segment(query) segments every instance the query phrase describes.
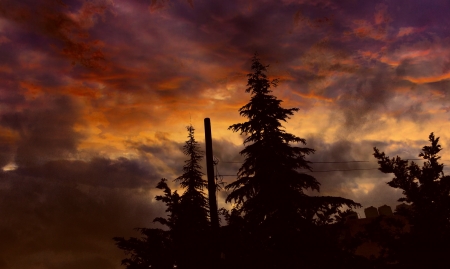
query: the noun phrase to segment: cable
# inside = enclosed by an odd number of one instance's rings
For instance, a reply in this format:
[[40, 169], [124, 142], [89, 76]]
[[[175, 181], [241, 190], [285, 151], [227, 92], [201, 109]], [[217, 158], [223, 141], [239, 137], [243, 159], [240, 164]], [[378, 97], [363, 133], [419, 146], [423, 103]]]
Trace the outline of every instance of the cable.
[[312, 171], [308, 171], [313, 173], [316, 172], [326, 172], [343, 171], [351, 171], [368, 170], [376, 170], [380, 168], [363, 168], [359, 169], [344, 169], [328, 170], [324, 170]]
[[332, 161], [328, 162], [309, 162], [314, 164], [315, 163], [353, 163], [368, 162], [372, 162], [370, 161], [335, 161], [331, 162]]
[[[311, 172], [311, 173], [330, 172], [335, 172], [358, 171], [373, 170], [377, 170], [380, 168], [356, 168], [354, 169], [338, 169], [324, 170], [308, 171], [305, 173]], [[370, 162], [376, 162], [374, 161], [335, 161], [331, 162], [309, 162], [313, 164], [316, 163], [351, 163]], [[403, 159], [408, 161], [411, 160], [426, 160], [424, 159]], [[238, 175], [219, 175], [223, 177], [227, 176], [231, 176], [235, 177]], [[221, 162], [224, 163], [244, 163], [242, 162]], [[448, 168], [448, 165], [444, 165], [444, 167], [447, 166]]]
[[[355, 163], [372, 162], [376, 162], [374, 161], [329, 161], [321, 162], [309, 161], [311, 162], [307, 162], [312, 164], [317, 163]], [[243, 161], [241, 162], [221, 162], [224, 163], [244, 163]]]
[[[352, 163], [367, 162], [374, 162], [372, 161], [332, 161], [320, 162], [316, 162], [312, 161], [308, 163]], [[224, 163], [244, 163], [243, 161], [241, 162], [221, 162]]]
[[[321, 162], [317, 161], [312, 161], [308, 162], [313, 164], [316, 163], [354, 163], [371, 162], [379, 162], [375, 160], [374, 161], [360, 160], [355, 160], [353, 161], [327, 161]], [[238, 162], [223, 162], [223, 161], [220, 163], [244, 163], [244, 161]], [[407, 161], [414, 160], [427, 160], [425, 159], [403, 159]], [[445, 161], [450, 161], [450, 160], [442, 160]]]
[[[305, 173], [312, 172], [310, 173], [321, 172], [328, 172], [345, 171], [352, 171], [369, 170], [376, 170], [380, 168], [362, 168], [360, 169], [340, 169], [326, 170], [310, 171], [305, 172]], [[220, 175], [223, 176], [238, 176], [236, 175]]]

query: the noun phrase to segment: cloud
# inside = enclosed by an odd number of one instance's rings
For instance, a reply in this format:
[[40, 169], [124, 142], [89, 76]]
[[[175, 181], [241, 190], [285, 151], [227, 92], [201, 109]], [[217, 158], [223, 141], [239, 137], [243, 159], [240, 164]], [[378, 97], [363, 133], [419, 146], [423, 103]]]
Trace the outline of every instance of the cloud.
[[417, 30], [413, 27], [400, 27], [399, 31], [397, 36], [400, 37], [409, 35], [415, 32]]
[[[196, 139], [203, 142], [202, 118], [212, 118], [214, 154], [220, 161], [217, 167], [220, 174], [235, 175], [241, 164], [242, 137], [226, 129], [232, 124], [243, 121], [237, 110], [251, 98], [245, 91], [251, 56], [257, 50], [264, 64], [270, 64], [269, 77], [281, 79], [274, 93], [286, 107], [299, 107], [300, 111], [285, 124], [288, 131], [307, 139], [308, 146], [317, 149], [316, 154], [307, 157], [313, 161], [372, 160], [368, 163], [312, 164], [314, 169], [364, 169], [373, 165], [372, 149], [374, 145], [392, 154], [411, 157], [424, 144], [422, 139], [432, 131], [442, 132], [443, 141], [450, 141], [445, 135], [448, 128], [449, 51], [447, 2], [375, 1], [263, 1], [250, 3], [246, 1], [157, 1], [7, 0], [0, 3], [0, 167], [17, 162], [17, 169], [1, 172], [2, 216], [9, 216], [8, 222], [0, 220], [0, 232], [6, 243], [1, 245], [6, 252], [0, 258], [0, 267], [28, 268], [43, 262], [49, 268], [94, 267], [119, 268], [122, 254], [112, 243], [111, 236], [128, 236], [134, 226], [150, 226], [153, 217], [165, 215], [162, 205], [153, 203], [155, 181], [165, 176], [177, 188], [171, 180], [179, 176], [186, 157], [181, 150], [186, 138], [185, 126], [192, 122], [197, 129]], [[385, 184], [390, 178], [375, 169], [313, 173], [322, 184], [321, 194], [349, 198], [368, 206], [394, 203], [399, 194]], [[64, 241], [65, 237], [72, 241], [74, 252]], [[219, 203], [223, 203], [226, 193], [219, 194]], [[229, 183], [234, 177], [224, 177]]]
[[61, 161], [51, 162], [39, 167], [23, 168], [8, 172], [2, 172], [0, 176], [0, 192], [2, 219], [0, 223], [0, 231], [3, 239], [0, 244], [1, 254], [0, 260], [4, 261], [8, 268], [17, 268], [40, 264], [46, 268], [63, 268], [77, 265], [87, 268], [97, 268], [100, 264], [108, 268], [119, 268], [121, 253], [114, 245], [112, 236], [131, 236], [133, 227], [151, 227], [153, 218], [164, 214], [164, 207], [153, 202], [155, 192], [153, 188], [159, 179], [151, 166], [145, 166], [137, 160], [120, 159], [115, 161], [106, 159], [95, 159], [89, 162], [71, 161]]
[[425, 141], [401, 142], [388, 141], [390, 142], [363, 140], [364, 141], [339, 140], [332, 143], [326, 143], [318, 136], [307, 138], [307, 146], [315, 149], [316, 153], [306, 158], [313, 163], [311, 165], [313, 172], [307, 172], [315, 177], [321, 184], [321, 190], [319, 194], [315, 193], [309, 193], [312, 195], [327, 195], [343, 197], [350, 199], [362, 204], [363, 208], [357, 210], [361, 217], [365, 217], [362, 209], [372, 206], [378, 207], [385, 204], [389, 205], [394, 209], [398, 203], [397, 201], [402, 195], [400, 190], [389, 187], [386, 183], [392, 179], [393, 174], [384, 174], [378, 170], [377, 160], [373, 156], [373, 146], [390, 155], [398, 155], [404, 158], [418, 158], [413, 153], [420, 150], [410, 144], [419, 145]]
[[390, 89], [389, 85], [393, 85], [392, 76], [387, 69], [380, 68], [376, 71], [367, 73], [361, 70], [360, 76], [353, 78], [356, 80], [352, 81], [351, 90], [343, 92], [341, 96], [337, 100], [338, 110], [343, 112], [346, 121], [341, 125], [341, 129], [340, 133], [343, 135], [351, 133], [356, 131], [360, 132], [361, 130], [368, 131], [372, 128], [378, 127], [374, 123], [379, 121], [379, 117], [382, 111], [386, 110], [388, 100], [395, 92]]
[[25, 103], [29, 107], [20, 112], [14, 112], [4, 113], [1, 118], [1, 124], [17, 133], [18, 138], [15, 146], [17, 150], [15, 158], [15, 162], [21, 166], [28, 166], [42, 163], [50, 159], [67, 158], [76, 152], [78, 143], [83, 136], [74, 129], [74, 125], [78, 122], [80, 117], [79, 110], [75, 101], [67, 96], [56, 96], [58, 97], [41, 98]]
[[[61, 1], [55, 1], [45, 0], [38, 3], [31, 1], [3, 1], [0, 5], [0, 15], [12, 21], [21, 26], [23, 31], [30, 31], [36, 40], [32, 43], [27, 44], [39, 49], [52, 53], [51, 46], [45, 47], [47, 42], [51, 42], [54, 48], [58, 48], [56, 52], [60, 55], [66, 57], [74, 63], [78, 63], [85, 67], [92, 68], [102, 68], [104, 56], [101, 50], [101, 44], [97, 41], [90, 38], [86, 28], [93, 26], [96, 16], [104, 14], [110, 5], [110, 1], [77, 1], [69, 4], [81, 4], [80, 12], [70, 14], [67, 9], [68, 5]], [[20, 40], [23, 45], [26, 40]]]
[[9, 130], [0, 129], [0, 168], [2, 168], [13, 160], [14, 152], [14, 146], [13, 146], [15, 138], [14, 137]]

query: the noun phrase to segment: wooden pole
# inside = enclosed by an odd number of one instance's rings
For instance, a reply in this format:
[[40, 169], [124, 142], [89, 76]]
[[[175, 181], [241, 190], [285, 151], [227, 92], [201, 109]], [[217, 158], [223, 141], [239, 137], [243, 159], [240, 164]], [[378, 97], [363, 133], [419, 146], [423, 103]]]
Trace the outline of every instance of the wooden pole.
[[213, 152], [212, 148], [212, 144], [211, 123], [209, 118], [204, 119], [205, 136], [206, 158], [208, 185], [209, 206], [210, 210], [211, 229], [212, 235], [211, 241], [212, 245], [213, 256], [212, 258], [213, 268], [218, 268], [218, 264], [220, 256], [218, 245], [218, 234], [219, 230], [218, 211], [216, 196], [216, 185], [214, 173]]

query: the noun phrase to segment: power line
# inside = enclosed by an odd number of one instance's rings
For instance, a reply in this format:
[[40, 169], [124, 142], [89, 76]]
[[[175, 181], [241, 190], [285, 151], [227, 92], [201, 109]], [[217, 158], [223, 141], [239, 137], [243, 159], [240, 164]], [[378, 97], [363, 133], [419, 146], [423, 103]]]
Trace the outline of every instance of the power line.
[[315, 163], [357, 163], [368, 162], [372, 162], [370, 161], [330, 161], [326, 162], [309, 162], [314, 164]]
[[[312, 172], [310, 173], [330, 172], [337, 172], [358, 171], [373, 170], [377, 170], [380, 168], [376, 167], [378, 168], [364, 168], [344, 169], [336, 169], [324, 170], [308, 171], [305, 173]], [[358, 160], [354, 161], [336, 161], [316, 162], [308, 162], [313, 164], [316, 163], [357, 163], [374, 162], [378, 162], [376, 161], [369, 161]], [[407, 161], [414, 160], [427, 160], [425, 159], [403, 159]], [[238, 175], [219, 175], [223, 177], [228, 176], [226, 177], [231, 176], [235, 177]], [[244, 163], [242, 162], [220, 162], [223, 163]], [[449, 167], [448, 165], [444, 165], [445, 167]], [[449, 161], [450, 161], [450, 160], [446, 160]]]
[[308, 171], [313, 173], [316, 172], [327, 172], [344, 171], [351, 171], [368, 170], [376, 170], [379, 168], [363, 168], [359, 169], [342, 169], [326, 170], [310, 171]]
[[[370, 162], [374, 162], [372, 161], [331, 161], [319, 162], [311, 161], [307, 163], [353, 163]], [[244, 163], [243, 161], [239, 162], [226, 162], [222, 161], [221, 163]]]
[[[356, 163], [373, 162], [379, 162], [375, 160], [374, 161], [360, 160], [354, 160], [352, 161], [326, 161], [322, 162], [318, 161], [310, 161], [309, 163], [344, 163]], [[244, 163], [244, 161], [235, 162], [221, 161], [221, 163]], [[426, 161], [426, 159], [402, 159], [407, 161], [414, 160], [422, 160]], [[450, 160], [441, 160], [444, 161], [450, 161]]]
[[[328, 172], [345, 171], [352, 171], [369, 170], [376, 170], [380, 168], [362, 168], [360, 169], [341, 169], [325, 170], [309, 171], [308, 171], [305, 173], [312, 172], [310, 173], [321, 172]], [[220, 175], [223, 176], [238, 176], [236, 175]]]

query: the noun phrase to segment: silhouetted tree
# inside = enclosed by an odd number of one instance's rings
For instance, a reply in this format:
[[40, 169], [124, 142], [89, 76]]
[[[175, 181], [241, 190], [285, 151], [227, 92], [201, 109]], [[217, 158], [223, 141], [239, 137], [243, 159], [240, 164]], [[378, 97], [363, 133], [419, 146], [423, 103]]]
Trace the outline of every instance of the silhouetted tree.
[[171, 189], [167, 185], [167, 181], [164, 177], [155, 187], [164, 191], [164, 195], [156, 196], [156, 200], [164, 202], [167, 208], [168, 216], [167, 218], [156, 217], [153, 222], [158, 222], [168, 227], [168, 232], [161, 229], [138, 228], [134, 229], [138, 231], [143, 235], [141, 238], [134, 238], [126, 239], [122, 237], [114, 237], [113, 239], [118, 247], [123, 250], [129, 257], [122, 260], [122, 265], [125, 265], [127, 269], [138, 269], [149, 268], [164, 269], [173, 268], [177, 257], [173, 240], [172, 232], [177, 225], [180, 209], [180, 197], [176, 191], [172, 193]]
[[179, 215], [187, 218], [178, 221], [186, 224], [181, 227], [189, 227], [189, 229], [198, 230], [204, 230], [209, 228], [208, 211], [208, 201], [203, 190], [207, 187], [207, 181], [201, 176], [205, 175], [201, 171], [201, 167], [199, 163], [203, 158], [203, 153], [200, 149], [198, 143], [194, 137], [194, 130], [193, 126], [188, 126], [187, 128], [189, 135], [182, 152], [190, 158], [185, 161], [185, 165], [183, 167], [183, 175], [175, 179], [185, 190], [181, 197], [180, 206], [183, 212], [188, 212], [187, 216]]
[[239, 171], [237, 180], [227, 185], [226, 189], [231, 191], [225, 201], [234, 202], [236, 206], [231, 218], [235, 222], [244, 223], [245, 227], [241, 229], [243, 238], [257, 247], [253, 254], [246, 253], [254, 263], [258, 263], [265, 268], [290, 268], [302, 265], [321, 262], [313, 259], [318, 255], [319, 249], [325, 247], [324, 243], [315, 241], [317, 235], [321, 232], [320, 225], [325, 224], [330, 220], [330, 216], [338, 212], [339, 207], [344, 205], [354, 207], [360, 205], [350, 200], [338, 197], [313, 197], [304, 193], [306, 189], [319, 191], [320, 183], [312, 176], [298, 170], [303, 169], [311, 171], [309, 164], [305, 159], [306, 155], [314, 153], [313, 149], [290, 145], [294, 143], [306, 144], [305, 140], [283, 130], [282, 122], [287, 120], [298, 108], [285, 109], [281, 107], [281, 101], [271, 94], [271, 87], [277, 87], [278, 80], [269, 81], [265, 73], [268, 66], [261, 65], [256, 53], [252, 60], [252, 73], [248, 74], [248, 82], [246, 92], [250, 93], [251, 97], [250, 102], [239, 109], [240, 115], [248, 119], [247, 122], [231, 125], [229, 129], [247, 136], [244, 141], [245, 148], [239, 153], [246, 158]]
[[185, 162], [182, 175], [175, 179], [185, 190], [181, 197], [179, 207], [179, 212], [177, 212], [177, 219], [175, 224], [171, 231], [173, 237], [178, 268], [206, 268], [209, 266], [208, 261], [210, 224], [208, 216], [208, 201], [203, 190], [207, 187], [207, 181], [201, 176], [205, 175], [201, 171], [201, 167], [199, 163], [202, 160], [203, 156], [198, 144], [194, 137], [194, 129], [192, 125], [187, 127], [188, 133], [188, 139], [183, 148], [183, 153], [189, 157]]
[[166, 206], [166, 212], [168, 212], [167, 218], [159, 217], [155, 218], [154, 221], [166, 226], [171, 230], [175, 228], [178, 223], [178, 221], [181, 209], [180, 202], [181, 198], [177, 192], [177, 191], [172, 192], [171, 188], [167, 184], [167, 179], [162, 178], [158, 184], [157, 184], [156, 188], [163, 190], [164, 195], [159, 195], [155, 197], [156, 200], [164, 202]]
[[[168, 232], [160, 229], [147, 229], [143, 228], [137, 229], [145, 236], [141, 239], [131, 238], [127, 240], [120, 237], [114, 238], [118, 247], [123, 250], [132, 257], [123, 260], [122, 264], [126, 265], [127, 269], [144, 268], [167, 268], [173, 268], [174, 263], [179, 268], [208, 268], [209, 235], [210, 227], [208, 212], [208, 202], [203, 190], [207, 185], [206, 180], [202, 178], [203, 174], [199, 163], [203, 157], [198, 144], [194, 137], [194, 129], [191, 125], [187, 127], [188, 133], [188, 139], [183, 148], [183, 153], [189, 157], [185, 162], [182, 175], [174, 180], [185, 190], [181, 196], [176, 191], [172, 192], [164, 178], [158, 183], [157, 188], [163, 190], [164, 195], [156, 196], [156, 200], [161, 201], [166, 204], [168, 214], [166, 218], [160, 217], [155, 218], [153, 222], [158, 222], [168, 227]], [[159, 250], [154, 251], [155, 247]]]
[[147, 268], [166, 269], [173, 268], [174, 262], [174, 257], [172, 249], [172, 243], [170, 239], [169, 231], [165, 231], [160, 229], [135, 228], [142, 234], [141, 238], [132, 237], [128, 239], [124, 239], [123, 237], [114, 237], [113, 239], [116, 243], [117, 247], [123, 250], [129, 257], [122, 260], [122, 265], [125, 265], [127, 269], [149, 269]]
[[374, 155], [380, 166], [379, 170], [385, 173], [393, 173], [395, 177], [387, 183], [390, 187], [401, 189], [404, 196], [399, 199], [400, 202], [405, 202], [411, 205], [410, 209], [405, 208], [399, 212], [407, 217], [412, 227], [411, 233], [399, 237], [397, 241], [390, 243], [388, 247], [394, 260], [398, 261], [401, 268], [420, 268], [450, 265], [448, 261], [448, 254], [450, 250], [450, 177], [444, 175], [443, 164], [438, 162], [440, 158], [438, 154], [442, 149], [437, 139], [432, 132], [429, 136], [430, 146], [424, 146], [419, 156], [425, 160], [421, 168], [413, 161], [404, 160], [397, 156], [391, 159], [374, 146]]

